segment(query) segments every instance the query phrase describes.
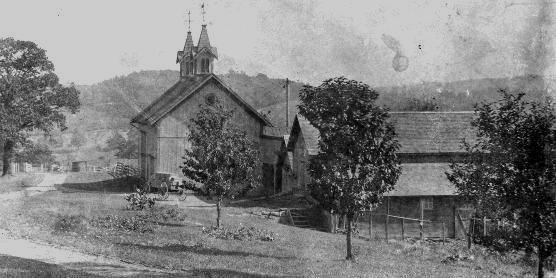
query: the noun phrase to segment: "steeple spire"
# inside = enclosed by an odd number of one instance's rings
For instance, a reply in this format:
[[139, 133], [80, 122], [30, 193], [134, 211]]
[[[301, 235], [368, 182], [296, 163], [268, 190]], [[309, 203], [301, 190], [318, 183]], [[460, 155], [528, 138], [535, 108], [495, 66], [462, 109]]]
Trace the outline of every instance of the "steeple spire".
[[202, 25], [206, 25], [205, 16], [206, 12], [204, 8], [204, 4], [205, 5], [203, 2], [201, 6], [202, 20]]
[[203, 24], [198, 43], [198, 45], [197, 46], [200, 51], [203, 48], [208, 48], [210, 51], [211, 47], [210, 42], [206, 26], [206, 24]]
[[190, 15], [191, 15], [190, 11], [188, 11], [188, 30], [186, 39], [183, 51], [183, 54], [186, 55], [192, 52], [194, 45], [192, 38], [191, 31], [191, 19]]

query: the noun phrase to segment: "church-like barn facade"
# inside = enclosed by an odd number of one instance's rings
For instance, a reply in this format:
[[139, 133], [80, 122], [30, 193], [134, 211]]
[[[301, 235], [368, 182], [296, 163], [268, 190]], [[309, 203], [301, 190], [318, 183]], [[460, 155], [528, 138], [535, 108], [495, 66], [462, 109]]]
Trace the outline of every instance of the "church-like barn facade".
[[[188, 139], [188, 127], [200, 109], [200, 104], [211, 105], [217, 102], [223, 105], [226, 109], [234, 110], [233, 121], [258, 143], [261, 147], [262, 161], [267, 163], [267, 169], [270, 162], [264, 154], [270, 146], [279, 145], [272, 142], [264, 142], [263, 130], [267, 127], [271, 127], [271, 123], [244, 100], [212, 72], [214, 68], [213, 61], [218, 58], [217, 49], [210, 44], [206, 25], [202, 25], [200, 37], [197, 45], [195, 46], [192, 39], [191, 32], [188, 32], [184, 48], [177, 53], [177, 62], [180, 66], [180, 80], [131, 120], [131, 124], [140, 131], [139, 154], [139, 165], [141, 176], [147, 180], [153, 173], [168, 173], [178, 176], [182, 175], [179, 167], [183, 161], [184, 150], [189, 146]], [[272, 168], [266, 171], [273, 174]]]

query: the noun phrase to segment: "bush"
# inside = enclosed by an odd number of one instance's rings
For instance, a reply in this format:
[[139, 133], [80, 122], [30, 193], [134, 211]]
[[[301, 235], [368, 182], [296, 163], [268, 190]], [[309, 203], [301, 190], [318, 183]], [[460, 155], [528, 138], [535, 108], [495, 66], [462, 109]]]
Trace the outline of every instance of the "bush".
[[229, 240], [229, 239], [245, 241], [246, 240], [274, 241], [276, 236], [273, 232], [262, 229], [258, 229], [254, 227], [245, 227], [241, 225], [238, 227], [234, 227], [228, 228], [224, 227], [218, 228], [214, 226], [209, 228], [203, 227], [202, 230], [203, 233], [215, 238]]
[[54, 232], [64, 233], [73, 232], [81, 232], [86, 230], [87, 225], [84, 217], [80, 215], [58, 215], [56, 220], [53, 225]]
[[109, 230], [115, 230], [120, 231], [131, 232], [150, 233], [154, 231], [154, 226], [149, 222], [142, 217], [138, 216], [127, 217], [115, 215], [107, 215], [105, 216], [97, 217], [92, 219], [91, 223], [93, 226]]
[[149, 218], [154, 221], [181, 221], [185, 220], [187, 216], [180, 210], [176, 208], [167, 208], [166, 207], [159, 209], [150, 211]]
[[142, 210], [146, 207], [151, 208], [155, 205], [155, 198], [149, 196], [147, 191], [143, 190], [144, 189], [139, 188], [136, 193], [126, 194], [124, 198], [128, 203], [128, 204], [125, 209], [132, 210]]

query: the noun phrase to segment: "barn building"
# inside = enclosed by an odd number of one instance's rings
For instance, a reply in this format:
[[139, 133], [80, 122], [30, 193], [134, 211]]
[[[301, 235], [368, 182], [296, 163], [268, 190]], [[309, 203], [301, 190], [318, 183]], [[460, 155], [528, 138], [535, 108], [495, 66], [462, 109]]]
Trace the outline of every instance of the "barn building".
[[266, 178], [269, 189], [273, 186], [275, 152], [280, 149], [280, 141], [272, 134], [273, 130], [270, 122], [240, 97], [237, 93], [214, 74], [214, 60], [219, 58], [217, 49], [210, 44], [207, 28], [203, 23], [197, 46], [193, 44], [192, 33], [188, 31], [183, 50], [178, 51], [176, 61], [180, 67], [180, 80], [131, 120], [131, 124], [140, 131], [139, 154], [139, 165], [141, 176], [147, 179], [154, 173], [168, 173], [181, 176], [180, 167], [185, 148], [189, 146], [187, 138], [188, 134], [188, 126], [199, 111], [199, 104], [211, 105], [218, 102], [228, 109], [234, 109], [233, 121], [258, 143], [261, 149], [264, 175], [271, 178]]
[[[448, 235], [454, 237], [457, 230], [457, 213], [468, 214], [469, 208], [456, 194], [455, 187], [450, 183], [445, 174], [449, 169], [449, 164], [454, 161], [460, 161], [467, 155], [461, 144], [464, 139], [468, 142], [474, 142], [475, 135], [471, 123], [474, 116], [473, 112], [391, 112], [390, 119], [394, 124], [400, 146], [398, 156], [402, 163], [402, 173], [393, 191], [388, 194], [384, 201], [376, 210], [377, 214], [384, 213], [388, 210], [391, 215], [418, 219], [422, 218], [440, 223], [445, 222]], [[276, 186], [285, 191], [307, 190], [306, 185], [311, 181], [306, 169], [310, 158], [318, 153], [319, 132], [305, 119], [297, 114], [294, 120], [286, 151], [279, 157], [277, 165], [290, 164], [278, 170], [282, 173], [282, 183]]]

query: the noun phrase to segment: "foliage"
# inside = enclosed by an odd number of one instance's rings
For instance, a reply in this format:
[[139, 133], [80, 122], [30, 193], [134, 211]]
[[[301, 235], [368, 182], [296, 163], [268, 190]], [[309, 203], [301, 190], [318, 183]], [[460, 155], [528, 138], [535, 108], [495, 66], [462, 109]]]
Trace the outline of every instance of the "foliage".
[[108, 214], [108, 215], [96, 217], [91, 220], [91, 225], [97, 227], [109, 230], [112, 230], [128, 232], [151, 233], [154, 231], [154, 225], [145, 219], [145, 217], [139, 215], [135, 216], [128, 217]]
[[[203, 184], [205, 192], [217, 198], [217, 226], [220, 226], [220, 207], [223, 199], [231, 199], [244, 194], [259, 185], [261, 164], [259, 158], [259, 152], [257, 144], [242, 130], [233, 123], [233, 111], [227, 110], [218, 102], [211, 106], [201, 105], [199, 113], [191, 120], [193, 124], [190, 128], [189, 141], [192, 145], [190, 149], [186, 149], [182, 169], [185, 176], [195, 182]], [[198, 190], [194, 185], [191, 189]]]
[[45, 51], [37, 46], [34, 42], [14, 40], [13, 38], [0, 38], [0, 142], [3, 142], [3, 175], [7, 174], [11, 157], [17, 144], [24, 142], [30, 131], [39, 130], [47, 133], [55, 127], [65, 129], [65, 112], [76, 113], [80, 105], [78, 97], [79, 93], [73, 85], [68, 87], [62, 86], [54, 71], [54, 66], [47, 57]]
[[351, 238], [351, 224], [356, 212], [370, 207], [379, 203], [383, 194], [392, 190], [400, 174], [399, 162], [395, 153], [399, 147], [392, 124], [387, 122], [388, 116], [387, 110], [374, 104], [379, 94], [366, 84], [341, 77], [324, 81], [319, 87], [305, 86], [301, 93], [300, 114], [306, 118], [320, 133], [319, 147], [320, 151], [317, 155], [311, 157], [308, 170], [313, 180], [309, 185], [313, 196], [326, 208], [347, 216], [348, 220], [348, 259], [351, 258], [350, 244]]
[[122, 136], [118, 131], [114, 131], [112, 136], [107, 140], [106, 145], [105, 151], [109, 151], [116, 150], [115, 157], [123, 159], [133, 159], [138, 158], [138, 147], [137, 143], [139, 139], [139, 134], [136, 129], [130, 129], [127, 133], [127, 139]]
[[149, 195], [147, 191], [143, 189], [139, 188], [138, 187], [137, 192], [129, 194], [125, 194], [125, 195], [124, 199], [129, 203], [126, 205], [126, 209], [131, 210], [142, 210], [146, 208], [146, 207], [151, 208], [155, 205], [155, 198]]
[[159, 209], [154, 209], [149, 211], [149, 218], [155, 221], [161, 221], [161, 220], [165, 222], [170, 221], [182, 221], [186, 219], [187, 215], [184, 213], [179, 209], [173, 207], [169, 208], [165, 207], [159, 207]]
[[14, 155], [17, 161], [25, 162], [33, 164], [44, 164], [49, 165], [54, 163], [55, 159], [47, 145], [41, 144], [40, 143], [36, 144], [32, 142], [28, 141], [23, 144], [23, 149], [19, 151]]
[[459, 193], [475, 204], [478, 214], [490, 218], [498, 219], [507, 224], [508, 228], [499, 230], [497, 242], [502, 241], [511, 249], [530, 248], [537, 247], [541, 262], [553, 253], [556, 246], [556, 204], [553, 191], [556, 185], [556, 158], [553, 153], [556, 143], [554, 127], [556, 116], [553, 105], [549, 100], [542, 102], [524, 100], [524, 93], [511, 94], [502, 90], [501, 101], [483, 104], [475, 109], [478, 117], [471, 123], [477, 130], [477, 142], [464, 144], [470, 157], [463, 163], [455, 163], [451, 165], [451, 172], [446, 175], [456, 187]]
[[83, 232], [86, 228], [86, 222], [84, 217], [80, 215], [58, 215], [53, 225], [54, 232], [64, 233], [73, 232]]
[[81, 131], [77, 130], [72, 135], [70, 142], [71, 146], [75, 147], [79, 149], [81, 147], [86, 143], [86, 139], [84, 135]]
[[238, 227], [222, 227], [220, 228], [213, 226], [209, 228], [203, 227], [202, 232], [208, 236], [220, 239], [230, 240], [230, 239], [243, 241], [248, 240], [270, 241], [274, 241], [277, 235], [271, 231], [260, 229], [253, 227], [246, 227], [240, 224]]

